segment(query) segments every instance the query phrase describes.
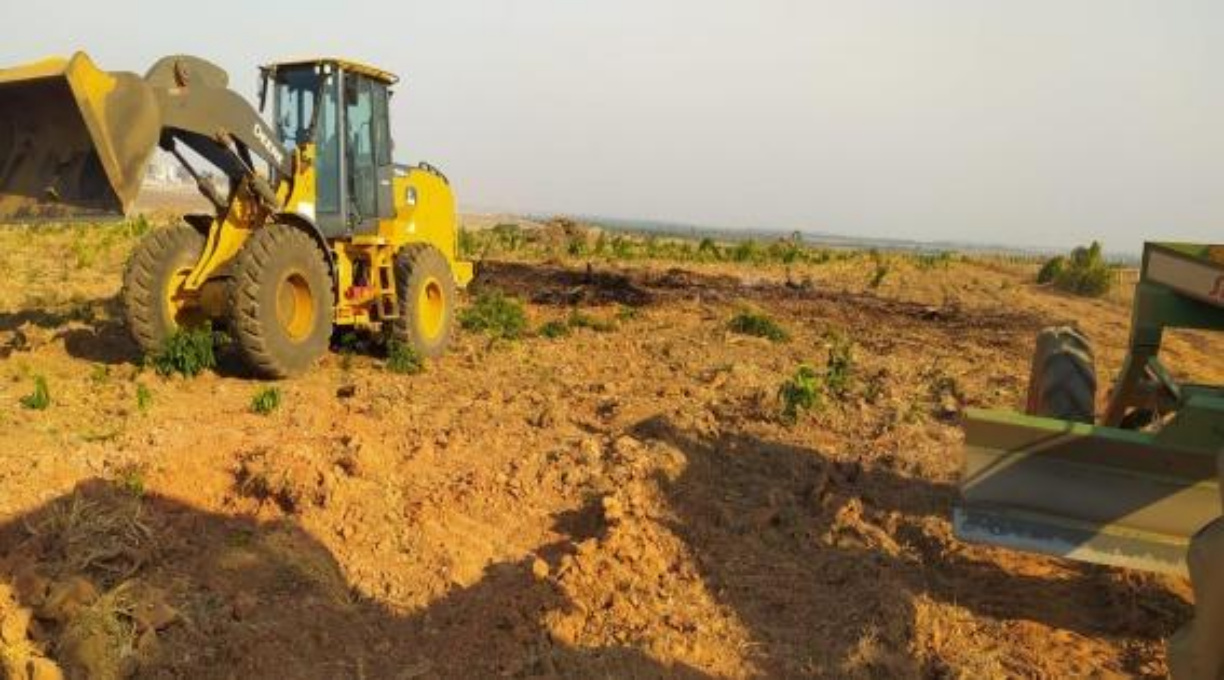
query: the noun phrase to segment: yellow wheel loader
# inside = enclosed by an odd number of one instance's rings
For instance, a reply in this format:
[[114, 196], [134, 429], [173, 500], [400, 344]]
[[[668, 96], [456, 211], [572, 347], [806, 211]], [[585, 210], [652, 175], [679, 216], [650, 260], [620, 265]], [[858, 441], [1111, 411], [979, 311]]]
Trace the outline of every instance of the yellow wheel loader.
[[[396, 76], [365, 64], [329, 57], [262, 66], [259, 110], [228, 87], [227, 72], [203, 59], [184, 55], [162, 58], [144, 75], [100, 71], [83, 52], [67, 59], [51, 59], [0, 72], [0, 221], [52, 221], [127, 213], [139, 192], [150, 157], [158, 145], [178, 159], [214, 210], [211, 214], [187, 215], [182, 225], [152, 231], [134, 250], [125, 270], [122, 295], [131, 334], [143, 351], [154, 351], [178, 329], [214, 322], [227, 328], [241, 357], [260, 377], [281, 378], [303, 372], [325, 352], [335, 326], [381, 330], [427, 357], [438, 357], [447, 347], [454, 320], [457, 291], [472, 279], [472, 265], [458, 258], [455, 201], [446, 176], [428, 164], [409, 167], [393, 163], [388, 108]], [[202, 161], [220, 180], [196, 166]], [[259, 113], [269, 108], [272, 126]]]

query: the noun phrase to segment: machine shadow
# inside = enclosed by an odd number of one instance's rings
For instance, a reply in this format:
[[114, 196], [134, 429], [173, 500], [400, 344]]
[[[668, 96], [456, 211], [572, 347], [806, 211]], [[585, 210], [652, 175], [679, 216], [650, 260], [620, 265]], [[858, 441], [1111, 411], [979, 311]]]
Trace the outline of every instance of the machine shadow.
[[90, 362], [110, 365], [137, 364], [141, 354], [124, 327], [121, 303], [117, 297], [88, 299], [63, 310], [24, 309], [11, 312], [0, 312], [0, 333], [11, 334], [0, 346], [0, 359], [30, 349], [29, 327], [50, 332], [46, 335], [53, 341], [62, 341], [68, 354], [75, 358]]
[[1141, 583], [1120, 594], [1111, 570], [1086, 565], [1073, 567], [1072, 577], [1010, 572], [953, 539], [946, 518], [957, 492], [954, 486], [905, 476], [890, 470], [830, 460], [816, 450], [765, 441], [736, 431], [706, 438], [677, 428], [664, 418], [652, 418], [636, 425], [634, 435], [674, 445], [688, 460], [683, 472], [675, 480], [659, 480], [676, 519], [671, 529], [688, 544], [710, 590], [735, 611], [760, 644], [758, 666], [770, 677], [863, 675], [897, 677], [947, 675], [938, 662], [922, 668], [914, 658], [916, 597], [920, 595], [962, 607], [993, 620], [1033, 620], [1091, 637], [1127, 637], [1156, 641], [1165, 637], [1190, 615], [1189, 605], [1165, 589]]
[[[28, 635], [73, 677], [105, 677], [121, 669], [148, 678], [419, 678], [528, 677], [705, 678], [689, 667], [663, 665], [631, 647], [574, 648], [551, 636], [542, 615], [570, 606], [554, 584], [533, 574], [532, 559], [493, 564], [474, 585], [456, 588], [423, 608], [402, 614], [359, 592], [348, 582], [338, 561], [325, 546], [295, 523], [211, 513], [156, 495], [137, 496], [111, 482], [95, 479], [0, 527], [0, 569], [14, 596], [0, 607], [22, 606], [34, 612]], [[558, 531], [587, 530], [592, 510], [558, 518]], [[0, 660], [30, 642], [23, 639], [16, 646], [7, 627]], [[166, 602], [175, 615], [149, 618], [140, 612], [156, 611]], [[540, 554], [565, 550], [569, 540], [542, 549]], [[111, 613], [114, 625], [94, 625]]]

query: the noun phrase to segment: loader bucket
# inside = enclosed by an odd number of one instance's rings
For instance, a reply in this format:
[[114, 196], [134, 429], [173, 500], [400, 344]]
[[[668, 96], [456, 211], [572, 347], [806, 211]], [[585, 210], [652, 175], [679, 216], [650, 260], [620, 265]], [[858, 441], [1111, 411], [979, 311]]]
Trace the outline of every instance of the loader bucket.
[[1157, 433], [1138, 432], [1012, 413], [972, 410], [967, 413], [961, 496], [953, 511], [954, 530], [962, 540], [1054, 555], [1087, 562], [1182, 575], [1186, 575], [1186, 554], [1192, 537], [1222, 514], [1217, 456], [1223, 446], [1224, 398], [1202, 396], [1190, 398], [1174, 420]]
[[137, 74], [99, 71], [85, 53], [78, 53], [69, 59], [50, 59], [17, 68], [0, 70], [0, 221], [26, 221], [125, 213], [138, 194], [149, 159], [160, 136], [160, 111], [151, 89]]

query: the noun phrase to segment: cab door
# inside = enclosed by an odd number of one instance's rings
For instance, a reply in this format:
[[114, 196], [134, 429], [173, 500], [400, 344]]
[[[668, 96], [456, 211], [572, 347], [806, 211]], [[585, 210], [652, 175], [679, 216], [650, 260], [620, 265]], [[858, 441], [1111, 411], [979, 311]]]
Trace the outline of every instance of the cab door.
[[347, 219], [343, 156], [343, 141], [340, 99], [341, 73], [330, 64], [320, 66], [324, 75], [320, 86], [318, 107], [314, 129], [315, 148], [316, 224], [327, 237], [343, 237], [351, 233]]
[[347, 223], [354, 234], [377, 232], [379, 220], [394, 217], [394, 201], [392, 186], [394, 169], [391, 159], [391, 144], [388, 115], [388, 93], [386, 84], [352, 72], [346, 72], [344, 79], [344, 148], [347, 203], [345, 207]]

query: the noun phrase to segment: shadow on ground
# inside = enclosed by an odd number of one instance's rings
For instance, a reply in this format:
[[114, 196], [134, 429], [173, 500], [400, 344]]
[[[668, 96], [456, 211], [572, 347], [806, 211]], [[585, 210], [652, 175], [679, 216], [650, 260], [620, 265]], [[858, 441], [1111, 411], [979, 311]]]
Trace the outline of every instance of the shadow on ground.
[[[1037, 621], [1087, 637], [1137, 639], [1157, 645], [1191, 614], [1187, 603], [1151, 581], [1126, 582], [1124, 572], [1088, 566], [1073, 566], [1070, 577], [1008, 571], [951, 537], [945, 522], [956, 488], [854, 463], [833, 462], [814, 450], [769, 442], [738, 432], [708, 438], [678, 429], [665, 419], [654, 418], [636, 425], [636, 436], [666, 442], [683, 452], [688, 464], [677, 480], [660, 482], [676, 519], [671, 529], [687, 543], [710, 590], [735, 611], [759, 644], [757, 664], [769, 677], [861, 675], [883, 677], [941, 676], [949, 674], [937, 658], [919, 661], [915, 652], [915, 598], [920, 595], [963, 607], [990, 621]], [[1021, 665], [1006, 671], [1025, 674], [1034, 670]], [[1035, 649], [1032, 654], [1057, 654], [1057, 650]]]
[[140, 361], [140, 352], [128, 334], [124, 325], [121, 304], [117, 298], [98, 298], [79, 302], [67, 307], [52, 309], [25, 309], [12, 312], [0, 312], [0, 359], [31, 349], [41, 331], [46, 333], [47, 339], [63, 341], [67, 354], [75, 358], [90, 362], [111, 365], [134, 364]]
[[[435, 677], [700, 678], [703, 673], [681, 665], [665, 665], [632, 646], [577, 648], [555, 639], [545, 623], [547, 613], [575, 611], [553, 581], [534, 575], [532, 559], [495, 564], [474, 585], [457, 588], [422, 609], [401, 614], [355, 590], [328, 549], [294, 523], [209, 513], [157, 495], [134, 496], [132, 487], [96, 479], [0, 527], [0, 577], [13, 585], [13, 600], [0, 600], [0, 621], [8, 622], [15, 604], [36, 612], [29, 634], [57, 662], [93, 678], [128, 671], [140, 677], [410, 678]], [[1186, 605], [1161, 589], [1140, 584], [1123, 598], [1107, 570], [1081, 569], [1059, 578], [1010, 573], [960, 547], [935, 529], [954, 492], [950, 487], [829, 460], [812, 450], [771, 443], [738, 433], [703, 439], [655, 418], [637, 425], [635, 436], [670, 443], [688, 459], [678, 478], [659, 481], [669, 508], [670, 528], [688, 547], [707, 591], [730, 609], [752, 637], [751, 663], [767, 677], [932, 677], [965, 670], [916, 653], [916, 596], [957, 604], [988, 619], [1037, 621], [1086, 636], [1156, 641], [1167, 635], [1188, 612]], [[557, 515], [553, 529], [565, 538], [537, 551], [550, 564], [604, 529], [597, 507]], [[11, 628], [3, 628], [0, 658], [23, 663], [24, 635], [17, 645]], [[152, 616], [164, 602], [178, 613], [167, 620]], [[1026, 672], [1025, 661], [1013, 659], [1008, 672]]]
[[[380, 603], [355, 593], [329, 550], [295, 524], [283, 521], [267, 522], [209, 513], [160, 496], [136, 497], [110, 482], [95, 479], [0, 528], [0, 562], [17, 604], [36, 612], [28, 634], [74, 677], [112, 677], [133, 672], [137, 677], [250, 678], [472, 678], [476, 677], [703, 678], [701, 673], [682, 666], [664, 666], [632, 648], [577, 649], [555, 641], [541, 623], [543, 613], [568, 606], [551, 582], [533, 575], [531, 560], [492, 565], [472, 587], [459, 588], [420, 611], [399, 616]], [[0, 657], [19, 668], [40, 656], [22, 657], [29, 644], [6, 627]], [[558, 529], [590, 530], [591, 511], [558, 517]], [[5, 621], [12, 617], [14, 601], [0, 602]], [[567, 549], [559, 543], [540, 552], [546, 555]], [[177, 614], [161, 617], [167, 603]]]

